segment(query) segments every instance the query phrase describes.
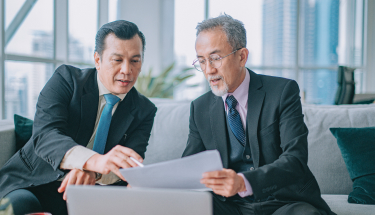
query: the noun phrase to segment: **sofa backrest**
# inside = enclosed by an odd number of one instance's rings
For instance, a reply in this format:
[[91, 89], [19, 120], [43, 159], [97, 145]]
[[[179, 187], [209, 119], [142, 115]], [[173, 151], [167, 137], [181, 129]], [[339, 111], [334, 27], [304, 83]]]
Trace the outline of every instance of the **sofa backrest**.
[[[303, 112], [305, 116], [305, 122], [309, 130], [308, 140], [309, 142], [308, 146], [309, 152], [308, 165], [318, 181], [322, 194], [349, 194], [352, 189], [352, 183], [338, 147], [335, 139], [328, 129], [331, 127], [362, 127], [375, 126], [375, 105], [356, 105], [334, 106], [303, 105]], [[155, 119], [148, 147], [146, 153], [145, 164], [155, 163], [167, 160], [180, 158], [186, 145], [189, 131], [190, 102], [186, 101], [180, 102], [169, 100], [152, 99], [158, 108]]]
[[157, 106], [157, 110], [155, 119], [146, 153], [144, 163], [146, 164], [155, 163], [168, 160], [176, 159], [181, 157], [186, 145], [188, 137], [189, 129], [190, 103], [189, 101], [179, 101], [156, 99], [150, 100]]
[[16, 150], [16, 143], [15, 138], [14, 125], [13, 120], [0, 120], [0, 169], [15, 152]]
[[341, 105], [337, 106], [331, 105], [327, 106], [315, 105], [303, 105], [304, 120], [309, 130], [308, 141], [308, 148], [309, 152], [308, 165], [318, 181], [322, 194], [349, 194], [352, 190], [352, 182], [350, 178], [336, 140], [329, 130], [332, 127], [371, 127], [375, 126], [375, 105]]

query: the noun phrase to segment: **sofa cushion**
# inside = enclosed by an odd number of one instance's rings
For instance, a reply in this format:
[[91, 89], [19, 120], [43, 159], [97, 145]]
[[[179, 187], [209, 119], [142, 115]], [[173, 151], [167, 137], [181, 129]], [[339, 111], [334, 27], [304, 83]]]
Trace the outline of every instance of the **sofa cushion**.
[[145, 156], [144, 164], [155, 163], [180, 158], [186, 146], [189, 132], [190, 101], [175, 101], [167, 99], [150, 99], [158, 108], [154, 121], [149, 142]]
[[365, 128], [330, 128], [331, 132], [336, 138], [351, 179], [354, 181], [353, 186], [353, 191], [349, 195], [348, 202], [352, 203], [367, 204], [375, 204], [375, 131], [375, 127], [367, 127]]
[[15, 138], [14, 125], [13, 120], [1, 120], [0, 123], [0, 169], [16, 151]]
[[322, 195], [322, 197], [327, 203], [333, 212], [334, 212], [338, 215], [373, 215], [375, 210], [375, 206], [373, 205], [362, 205], [349, 203], [347, 202], [348, 196], [349, 195]]
[[337, 106], [329, 105], [303, 105], [304, 120], [309, 130], [308, 141], [308, 151], [309, 149], [308, 165], [316, 178], [323, 194], [344, 194], [348, 195], [352, 190], [352, 182], [348, 172], [335, 138], [328, 129], [332, 127], [368, 127], [375, 126], [375, 104], [371, 105], [341, 105]]
[[31, 137], [32, 135], [32, 131], [33, 121], [29, 119], [16, 114], [14, 114], [15, 136], [16, 134], [16, 151], [17, 151], [22, 148]]

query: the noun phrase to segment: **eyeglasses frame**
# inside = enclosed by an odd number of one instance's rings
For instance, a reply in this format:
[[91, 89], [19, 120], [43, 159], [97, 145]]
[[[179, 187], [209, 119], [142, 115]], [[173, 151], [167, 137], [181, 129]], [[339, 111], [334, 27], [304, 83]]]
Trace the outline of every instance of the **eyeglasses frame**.
[[[209, 60], [209, 61], [212, 67], [213, 61], [217, 61], [221, 60], [220, 61], [225, 58], [231, 55], [232, 54], [233, 54], [239, 50], [243, 48], [238, 48], [238, 49], [232, 52], [225, 56], [221, 57], [218, 58], [220, 59], [214, 60]], [[200, 70], [194, 65], [198, 62], [200, 65], [199, 60], [200, 59], [195, 59], [197, 60], [194, 60], [193, 64], [192, 64], [196, 70], [203, 72], [206, 70], [201, 69], [203, 70]], [[223, 64], [219, 64], [221, 65], [217, 67], [213, 67], [216, 68], [220, 68], [221, 66]], [[211, 57], [210, 59], [212, 59]], [[206, 62], [205, 63], [206, 65]]]

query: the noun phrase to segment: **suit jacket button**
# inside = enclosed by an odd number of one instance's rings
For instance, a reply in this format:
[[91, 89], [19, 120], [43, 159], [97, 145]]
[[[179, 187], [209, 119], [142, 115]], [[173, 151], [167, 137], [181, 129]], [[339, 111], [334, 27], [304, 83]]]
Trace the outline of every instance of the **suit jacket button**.
[[250, 155], [246, 155], [246, 159], [250, 159], [251, 158]]
[[251, 171], [254, 170], [254, 167], [251, 167], [250, 169]]

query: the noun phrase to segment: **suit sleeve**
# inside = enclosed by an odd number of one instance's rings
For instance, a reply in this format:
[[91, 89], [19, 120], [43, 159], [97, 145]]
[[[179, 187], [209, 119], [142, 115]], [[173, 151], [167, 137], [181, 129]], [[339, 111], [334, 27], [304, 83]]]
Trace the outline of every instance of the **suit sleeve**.
[[42, 90], [39, 96], [36, 109], [36, 114], [34, 120], [32, 140], [36, 154], [52, 166], [55, 171], [58, 167], [66, 152], [77, 144], [73, 139], [66, 134], [68, 126], [68, 115], [69, 117], [68, 107], [73, 95], [73, 82], [69, 72], [65, 71], [69, 69], [67, 66], [60, 66]]
[[[145, 153], [151, 133], [152, 127], [157, 109], [152, 103], [152, 106], [151, 111], [148, 111], [146, 116], [136, 126], [134, 130], [131, 131], [126, 133], [126, 137], [125, 140], [120, 143], [120, 145], [131, 148], [136, 152], [143, 158], [145, 157]], [[144, 114], [145, 107], [141, 107], [143, 108], [143, 112]], [[134, 126], [133, 124], [131, 127]]]
[[194, 120], [195, 117], [194, 112], [194, 104], [192, 101], [190, 109], [189, 128], [189, 133], [188, 138], [187, 145], [182, 155], [182, 157], [183, 157], [195, 154], [206, 150], [206, 149], [201, 138]]
[[[309, 170], [307, 166], [307, 159], [308, 155], [307, 148], [307, 139], [308, 131], [303, 119], [302, 108], [300, 100], [298, 84], [294, 81], [289, 81], [284, 88], [280, 98], [279, 111], [279, 117], [278, 121], [279, 123], [280, 143], [279, 147], [281, 147], [282, 153], [277, 160], [272, 163], [262, 166], [252, 171], [248, 171], [243, 173], [250, 183], [252, 187], [255, 199], [262, 199], [276, 193], [282, 189], [290, 189], [290, 186], [298, 186], [300, 184], [300, 180], [306, 178], [305, 175]], [[292, 192], [282, 192], [285, 193], [294, 193]], [[294, 190], [299, 188], [295, 187]]]

